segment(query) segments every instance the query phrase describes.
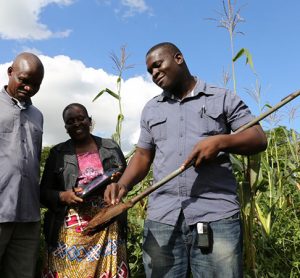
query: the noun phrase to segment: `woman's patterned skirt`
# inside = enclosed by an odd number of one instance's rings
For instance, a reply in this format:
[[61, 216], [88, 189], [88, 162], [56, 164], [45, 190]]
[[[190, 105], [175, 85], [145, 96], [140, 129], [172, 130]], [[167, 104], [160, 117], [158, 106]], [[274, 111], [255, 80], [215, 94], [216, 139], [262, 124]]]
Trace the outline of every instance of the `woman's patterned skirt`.
[[120, 224], [116, 221], [112, 223], [101, 231], [88, 235], [84, 235], [81, 233], [88, 222], [99, 210], [103, 205], [99, 199], [94, 198], [77, 206], [69, 209], [63, 225], [60, 230], [58, 245], [45, 255], [42, 277], [45, 278], [119, 278], [129, 278], [129, 270], [127, 262], [126, 245], [126, 241], [121, 231]]

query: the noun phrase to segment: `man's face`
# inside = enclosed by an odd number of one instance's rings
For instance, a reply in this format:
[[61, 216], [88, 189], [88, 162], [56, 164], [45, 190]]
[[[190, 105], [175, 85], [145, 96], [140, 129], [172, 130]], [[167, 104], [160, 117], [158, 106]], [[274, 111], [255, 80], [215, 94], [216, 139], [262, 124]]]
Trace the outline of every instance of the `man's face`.
[[13, 97], [21, 101], [27, 101], [38, 92], [43, 78], [43, 73], [36, 66], [31, 64], [25, 60], [21, 60], [18, 64], [8, 68], [8, 73], [9, 79], [7, 88], [7, 92]]
[[161, 47], [149, 53], [146, 58], [146, 63], [148, 72], [152, 75], [152, 79], [154, 83], [164, 90], [171, 91], [175, 88], [179, 81], [181, 67], [180, 66], [183, 60], [182, 55], [179, 53], [173, 54], [166, 48]]

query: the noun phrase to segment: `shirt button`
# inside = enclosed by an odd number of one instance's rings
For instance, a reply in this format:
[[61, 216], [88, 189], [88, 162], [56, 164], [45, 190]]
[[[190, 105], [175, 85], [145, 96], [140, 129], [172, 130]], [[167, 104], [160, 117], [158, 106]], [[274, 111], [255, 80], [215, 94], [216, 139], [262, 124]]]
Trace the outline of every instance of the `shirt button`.
[[183, 121], [184, 119], [182, 115], [180, 118], [180, 121]]
[[22, 139], [22, 142], [25, 143], [25, 139]]
[[179, 153], [179, 156], [182, 156], [182, 153]]

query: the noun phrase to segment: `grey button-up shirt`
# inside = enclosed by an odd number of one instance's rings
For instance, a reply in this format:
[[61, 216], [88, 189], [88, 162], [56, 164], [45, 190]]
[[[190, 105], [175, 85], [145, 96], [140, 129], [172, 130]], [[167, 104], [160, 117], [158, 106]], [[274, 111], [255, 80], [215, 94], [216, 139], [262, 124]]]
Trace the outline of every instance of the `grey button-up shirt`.
[[[153, 164], [153, 170], [154, 182], [158, 181], [179, 167], [191, 152], [195, 144], [209, 136], [220, 134], [228, 134], [249, 122], [254, 118], [247, 107], [238, 96], [227, 90], [209, 85], [197, 78], [197, 83], [192, 93], [182, 100], [176, 99], [166, 91], [149, 101], [144, 108], [141, 117], [141, 134], [137, 145], [141, 148], [155, 150], [155, 156]], [[228, 217], [239, 211], [239, 203], [236, 193], [237, 185], [232, 171], [232, 167], [228, 153], [221, 152], [214, 161], [203, 163], [199, 169], [190, 168], [154, 192], [149, 196], [148, 211], [148, 219], [168, 224], [175, 225], [182, 209], [186, 220], [189, 225], [202, 221], [213, 221]]]
[[39, 183], [39, 167], [42, 142], [43, 117], [40, 111], [30, 103], [21, 108], [6, 92], [3, 87], [0, 93], [0, 107], [1, 111], [0, 116], [0, 223], [9, 222], [32, 222], [40, 220]]

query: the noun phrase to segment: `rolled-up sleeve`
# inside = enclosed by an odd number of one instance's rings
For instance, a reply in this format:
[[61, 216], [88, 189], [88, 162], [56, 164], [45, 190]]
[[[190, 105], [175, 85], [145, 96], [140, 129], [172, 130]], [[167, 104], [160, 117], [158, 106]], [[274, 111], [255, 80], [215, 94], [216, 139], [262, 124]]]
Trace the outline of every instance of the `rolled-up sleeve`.
[[148, 103], [144, 108], [142, 112], [140, 123], [140, 134], [139, 139], [137, 145], [138, 147], [146, 149], [153, 149], [154, 147], [154, 143], [153, 136], [152, 136], [149, 124], [149, 118], [150, 120], [152, 115], [151, 110], [151, 104]]
[[227, 117], [227, 122], [231, 128], [232, 131], [235, 131], [255, 118], [252, 114], [250, 110], [247, 105], [243, 102], [239, 96], [229, 91], [228, 90], [225, 94], [224, 107]]

